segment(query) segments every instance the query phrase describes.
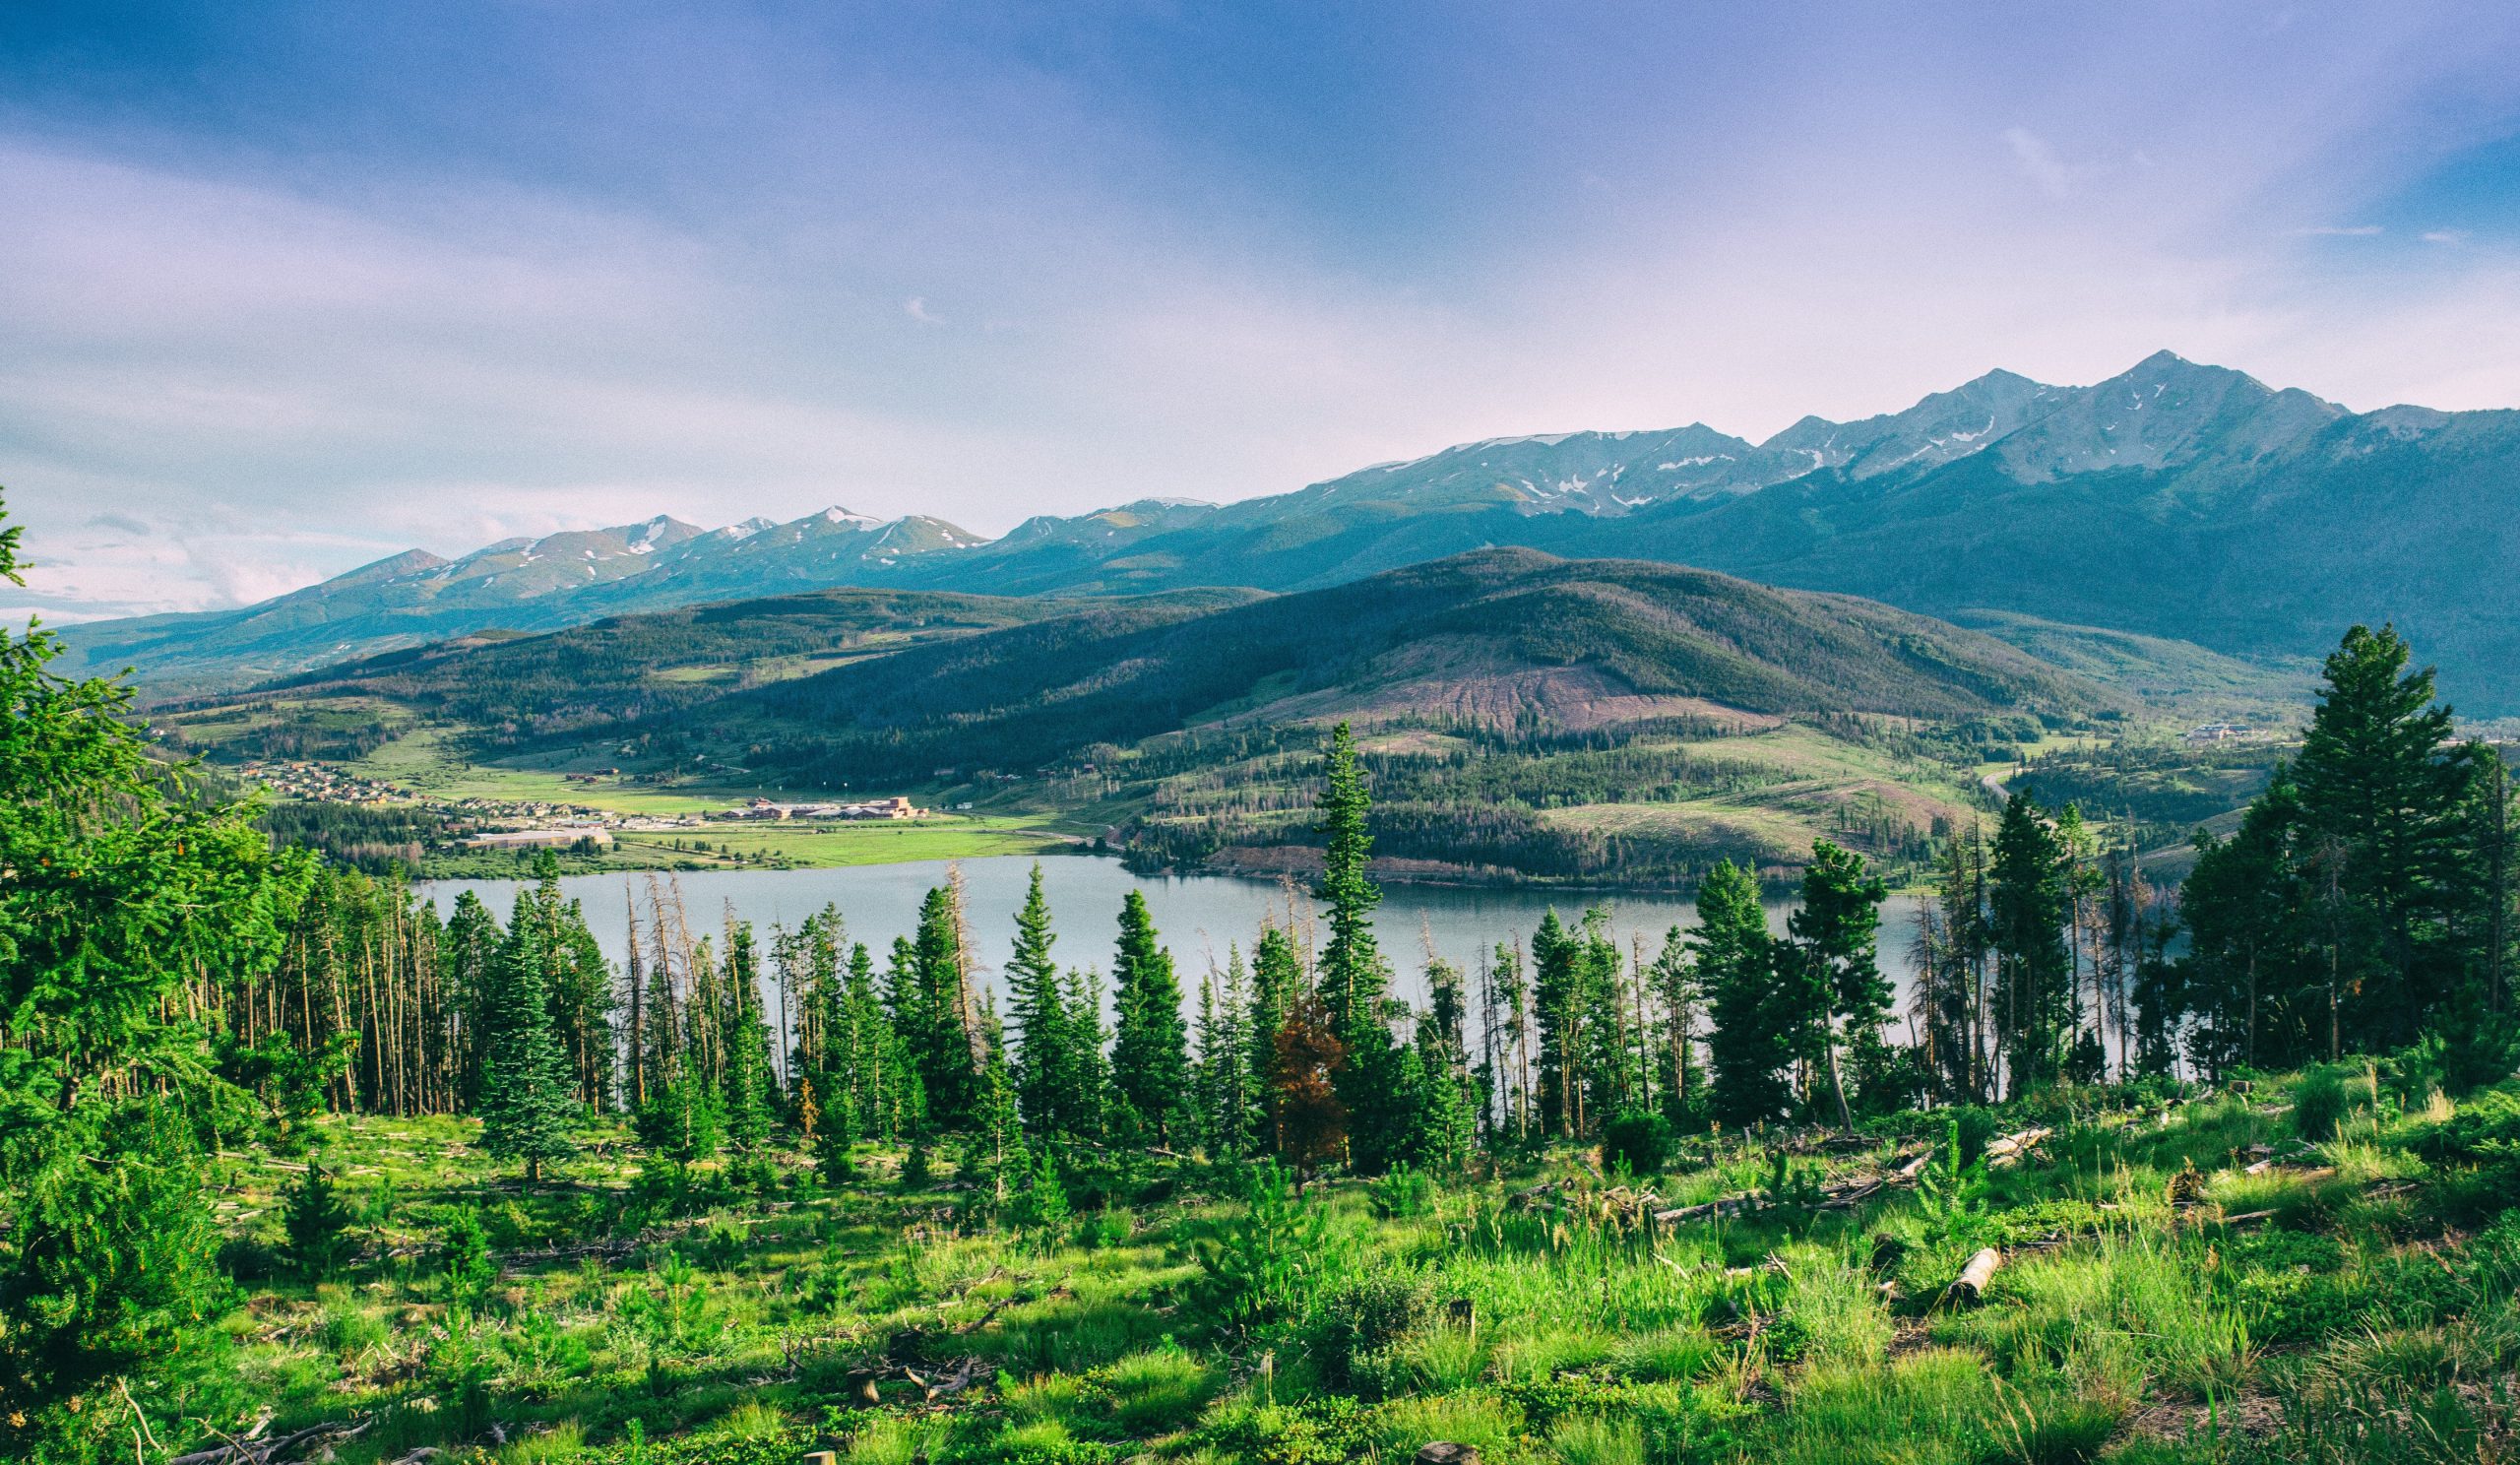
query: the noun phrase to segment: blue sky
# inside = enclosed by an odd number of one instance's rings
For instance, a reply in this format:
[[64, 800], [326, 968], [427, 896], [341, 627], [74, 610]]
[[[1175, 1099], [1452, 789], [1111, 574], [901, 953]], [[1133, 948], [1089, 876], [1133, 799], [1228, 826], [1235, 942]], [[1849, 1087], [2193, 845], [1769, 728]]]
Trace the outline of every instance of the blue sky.
[[0, 475], [42, 566], [19, 604], [64, 616], [237, 604], [415, 544], [453, 553], [500, 536], [674, 514], [705, 524], [822, 508], [934, 513], [982, 532], [1149, 495], [1240, 498], [1502, 432], [1708, 424], [1760, 437], [1802, 415], [1886, 412], [1999, 365], [2051, 381], [2097, 380], [2163, 347], [2362, 407], [2520, 407], [2520, 9], [2500, 4], [1115, 5], [72, 4], [21, 0], [0, 12]]

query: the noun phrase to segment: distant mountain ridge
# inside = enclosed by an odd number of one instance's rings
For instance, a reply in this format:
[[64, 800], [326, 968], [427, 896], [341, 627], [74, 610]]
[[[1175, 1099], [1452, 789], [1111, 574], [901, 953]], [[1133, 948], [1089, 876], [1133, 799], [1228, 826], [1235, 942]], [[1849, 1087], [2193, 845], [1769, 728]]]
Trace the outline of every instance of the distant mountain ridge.
[[1667, 431], [1567, 433], [1483, 440], [1228, 506], [1156, 497], [1074, 518], [1037, 517], [993, 541], [928, 517], [880, 522], [835, 509], [791, 523], [705, 531], [671, 520], [497, 544], [451, 562], [415, 550], [254, 607], [74, 626], [68, 636], [92, 668], [137, 664], [154, 684], [230, 685], [493, 626], [543, 630], [630, 611], [844, 585], [1013, 595], [1107, 596], [1209, 586], [1309, 590], [1496, 544], [1693, 564], [1783, 586], [1856, 594], [1938, 617], [1984, 611], [2193, 641], [2229, 654], [2289, 657], [2317, 653], [2350, 621], [2391, 619], [2468, 689], [2477, 712], [2520, 711], [2520, 588], [2506, 571], [2520, 553], [2520, 413], [2389, 408], [2365, 414], [2164, 351], [2091, 387], [2051, 387], [2000, 369], [1896, 413], [1844, 423], [1809, 416], [1758, 444], [1695, 423]]

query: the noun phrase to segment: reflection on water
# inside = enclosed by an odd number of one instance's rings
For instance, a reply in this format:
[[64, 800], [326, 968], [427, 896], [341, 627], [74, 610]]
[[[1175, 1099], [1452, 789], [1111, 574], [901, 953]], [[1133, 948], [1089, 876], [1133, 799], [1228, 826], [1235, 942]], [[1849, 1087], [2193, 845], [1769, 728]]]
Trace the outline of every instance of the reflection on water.
[[[1285, 911], [1285, 894], [1278, 884], [1225, 875], [1132, 874], [1113, 857], [1062, 856], [1040, 860], [1060, 938], [1054, 952], [1063, 965], [1108, 968], [1121, 901], [1130, 889], [1142, 891], [1190, 994], [1210, 959], [1222, 966], [1230, 943], [1247, 950], [1267, 914]], [[1387, 885], [1375, 922], [1379, 942], [1398, 973], [1395, 993], [1420, 998], [1425, 950], [1471, 969], [1500, 941], [1524, 941], [1552, 906], [1570, 923], [1592, 904], [1604, 905], [1621, 947], [1642, 934], [1649, 960], [1670, 928], [1694, 924], [1694, 904], [1666, 896], [1497, 888]], [[676, 874], [694, 935], [720, 926], [726, 912], [761, 928], [795, 924], [830, 902], [842, 910], [852, 940], [866, 942], [881, 965], [894, 936], [912, 933], [923, 894], [946, 880], [946, 860], [818, 869], [702, 871]], [[971, 925], [980, 958], [991, 978], [1011, 954], [1015, 919], [1034, 860], [1026, 856], [962, 860]], [[647, 875], [605, 874], [563, 878], [563, 890], [584, 903], [590, 924], [616, 964], [625, 957], [628, 900], [635, 895], [645, 912]], [[1905, 996], [1918, 903], [1912, 897], [1893, 897], [1882, 911], [1881, 963]], [[459, 891], [472, 889], [504, 921], [520, 881], [436, 881], [416, 887], [447, 915]], [[1781, 932], [1789, 905], [1772, 902], [1768, 921]]]

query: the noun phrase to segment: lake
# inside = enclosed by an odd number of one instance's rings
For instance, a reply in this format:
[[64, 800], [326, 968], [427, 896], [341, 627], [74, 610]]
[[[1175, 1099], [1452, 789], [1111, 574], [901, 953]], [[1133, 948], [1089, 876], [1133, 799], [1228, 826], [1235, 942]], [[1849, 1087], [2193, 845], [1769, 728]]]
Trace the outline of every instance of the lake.
[[[1109, 967], [1121, 901], [1130, 889], [1142, 891], [1191, 1001], [1208, 963], [1223, 967], [1229, 943], [1247, 951], [1266, 915], [1286, 908], [1279, 884], [1224, 874], [1132, 874], [1115, 857], [1050, 856], [1040, 860], [1059, 938], [1054, 951], [1062, 966]], [[1480, 953], [1519, 936], [1524, 944], [1551, 907], [1571, 924], [1589, 905], [1605, 905], [1622, 949], [1641, 933], [1649, 960], [1670, 928], [1694, 924], [1694, 903], [1667, 896], [1506, 887], [1482, 888], [1393, 884], [1385, 887], [1375, 921], [1379, 944], [1396, 968], [1395, 993], [1418, 1001], [1426, 948], [1472, 972]], [[719, 929], [727, 911], [766, 933], [773, 924], [795, 925], [827, 903], [838, 904], [853, 940], [867, 943], [881, 968], [893, 938], [913, 932], [923, 893], [947, 880], [947, 860], [810, 869], [700, 871], [675, 874], [694, 935]], [[1032, 857], [988, 857], [961, 860], [975, 944], [989, 981], [1011, 955], [1015, 916], [1025, 897]], [[615, 873], [563, 878], [562, 889], [584, 903], [590, 925], [616, 964], [626, 955], [627, 901], [636, 896], [644, 919], [648, 875]], [[1895, 895], [1882, 910], [1881, 959], [1905, 1002], [1919, 902]], [[448, 914], [459, 891], [472, 890], [504, 921], [521, 881], [422, 881], [414, 888]], [[1769, 925], [1782, 932], [1791, 902], [1770, 903]]]

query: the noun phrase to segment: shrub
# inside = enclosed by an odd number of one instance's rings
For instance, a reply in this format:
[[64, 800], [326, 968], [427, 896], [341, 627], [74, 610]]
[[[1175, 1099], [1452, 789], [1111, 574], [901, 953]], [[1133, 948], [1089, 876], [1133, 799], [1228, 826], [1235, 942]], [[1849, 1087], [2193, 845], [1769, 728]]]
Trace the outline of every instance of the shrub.
[[1083, 1217], [1076, 1227], [1077, 1243], [1089, 1249], [1107, 1249], [1128, 1242], [1135, 1226], [1131, 1214], [1123, 1209], [1105, 1206]]
[[1640, 1176], [1659, 1174], [1669, 1162], [1672, 1140], [1670, 1122], [1659, 1113], [1632, 1109], [1617, 1115], [1605, 1127], [1602, 1147], [1605, 1166], [1614, 1168], [1623, 1164], [1631, 1175]]
[[1433, 1208], [1435, 1189], [1432, 1178], [1404, 1162], [1368, 1184], [1368, 1202], [1373, 1214], [1382, 1219], [1413, 1218], [1429, 1214]]
[[2294, 1116], [2297, 1130], [2303, 1139], [2319, 1143], [2334, 1137], [2344, 1119], [2355, 1108], [2344, 1075], [2333, 1068], [2321, 1067], [2307, 1072], [2296, 1088]]
[[1328, 1298], [1321, 1308], [1315, 1329], [1325, 1381], [1335, 1388], [1380, 1394], [1393, 1383], [1392, 1350], [1426, 1326], [1432, 1311], [1425, 1287], [1419, 1279], [1384, 1275], [1351, 1283]]
[[1016, 1224], [1023, 1229], [1054, 1235], [1064, 1228], [1070, 1217], [1070, 1206], [1055, 1157], [1046, 1145], [1040, 1152], [1035, 1165], [1028, 1168], [1025, 1184], [1017, 1196], [1014, 1217]]
[[300, 1180], [288, 1188], [285, 1200], [284, 1255], [292, 1269], [310, 1282], [330, 1278], [347, 1262], [355, 1246], [347, 1233], [353, 1216], [319, 1164], [310, 1163]]
[[469, 1306], [477, 1305], [497, 1279], [498, 1271], [480, 1214], [468, 1207], [451, 1212], [441, 1232], [440, 1259], [448, 1280], [449, 1295], [453, 1301]]
[[1333, 1267], [1326, 1212], [1295, 1191], [1288, 1173], [1273, 1160], [1250, 1168], [1241, 1212], [1216, 1224], [1193, 1242], [1203, 1275], [1199, 1301], [1210, 1317], [1222, 1325], [1234, 1326], [1297, 1314]]

